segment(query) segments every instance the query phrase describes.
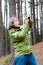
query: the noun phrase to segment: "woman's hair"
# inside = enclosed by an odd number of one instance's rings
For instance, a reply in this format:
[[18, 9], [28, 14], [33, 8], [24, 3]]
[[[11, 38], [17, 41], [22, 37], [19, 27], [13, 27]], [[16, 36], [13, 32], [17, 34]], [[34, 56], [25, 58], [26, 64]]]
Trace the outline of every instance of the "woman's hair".
[[16, 17], [11, 17], [9, 20], [9, 29], [13, 28], [14, 27], [13, 24], [17, 18], [18, 21], [18, 18]]

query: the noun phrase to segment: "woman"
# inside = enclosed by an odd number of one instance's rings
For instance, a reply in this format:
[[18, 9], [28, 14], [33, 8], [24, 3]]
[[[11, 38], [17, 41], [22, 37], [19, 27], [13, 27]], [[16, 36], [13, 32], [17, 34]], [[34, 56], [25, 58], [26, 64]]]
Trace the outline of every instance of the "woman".
[[14, 62], [15, 60], [15, 65], [37, 65], [34, 54], [33, 54], [31, 45], [29, 44], [31, 44], [30, 39], [28, 36], [28, 32], [32, 26], [32, 22], [30, 18], [26, 18], [25, 20], [25, 24], [21, 26], [18, 19], [15, 17], [11, 17], [10, 21], [9, 22], [9, 30], [10, 38], [14, 46], [15, 50], [15, 57]]

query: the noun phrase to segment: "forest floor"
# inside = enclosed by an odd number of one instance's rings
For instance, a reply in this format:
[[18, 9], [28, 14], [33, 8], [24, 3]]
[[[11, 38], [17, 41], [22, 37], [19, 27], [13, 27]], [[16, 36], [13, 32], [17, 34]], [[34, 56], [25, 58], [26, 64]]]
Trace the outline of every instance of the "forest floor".
[[43, 65], [43, 42], [42, 42], [35, 44], [33, 47], [33, 51], [37, 59], [38, 65]]
[[[40, 42], [38, 43], [33, 46], [32, 45], [33, 51], [34, 53], [38, 63], [38, 65], [43, 65], [43, 42]], [[0, 63], [1, 61], [2, 60], [4, 59], [2, 58], [1, 60], [0, 58]], [[4, 57], [5, 58], [7, 58], [7, 56]], [[10, 65], [8, 64], [10, 63], [6, 64], [6, 65]], [[3, 65], [2, 63], [1, 65]]]

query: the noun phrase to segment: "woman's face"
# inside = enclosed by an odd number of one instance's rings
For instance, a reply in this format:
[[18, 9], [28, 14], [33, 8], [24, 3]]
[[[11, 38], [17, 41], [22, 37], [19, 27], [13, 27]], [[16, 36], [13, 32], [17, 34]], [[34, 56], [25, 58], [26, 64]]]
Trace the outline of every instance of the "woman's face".
[[20, 27], [20, 23], [18, 19], [15, 19], [14, 22], [13, 26], [14, 25], [16, 27]]

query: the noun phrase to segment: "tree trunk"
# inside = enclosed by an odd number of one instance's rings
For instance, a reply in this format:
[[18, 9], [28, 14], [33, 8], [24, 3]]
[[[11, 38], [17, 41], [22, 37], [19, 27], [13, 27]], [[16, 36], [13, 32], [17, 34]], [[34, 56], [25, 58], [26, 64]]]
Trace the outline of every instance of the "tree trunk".
[[18, 0], [16, 1], [17, 7], [17, 16], [21, 24], [23, 23], [23, 19], [22, 8], [22, 0]]
[[2, 13], [1, 4], [1, 0], [0, 1], [0, 56], [1, 58], [4, 54], [4, 39], [3, 28], [2, 17]]
[[10, 18], [12, 16], [16, 16], [16, 4], [15, 0], [9, 0], [9, 10]]
[[36, 26], [35, 15], [35, 4], [34, 0], [31, 0], [31, 12], [33, 13], [31, 13], [33, 20], [33, 42], [34, 40], [33, 44], [37, 43], [36, 42], [37, 37], [36, 32]]
[[18, 4], [17, 2], [18, 8], [17, 6], [18, 10], [18, 18], [20, 22], [20, 0], [18, 0]]
[[23, 18], [22, 7], [22, 0], [20, 0], [20, 21], [22, 25], [23, 23]]
[[27, 18], [27, 13], [26, 8], [27, 10], [26, 5], [26, 0], [25, 1], [25, 15]]

